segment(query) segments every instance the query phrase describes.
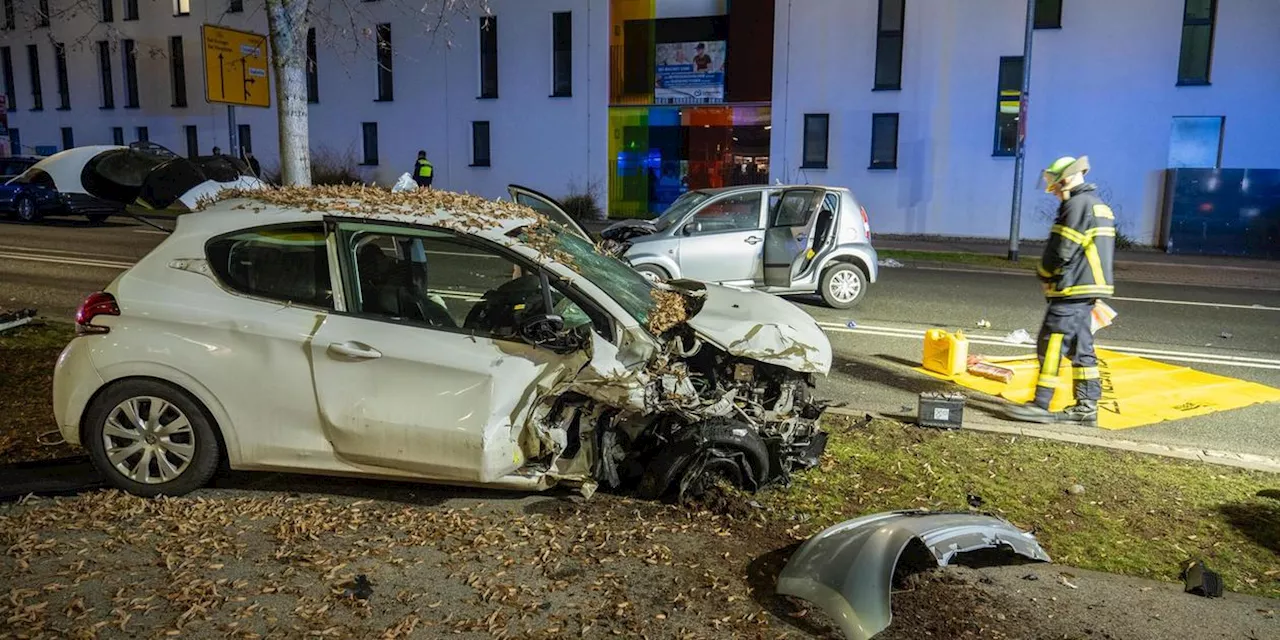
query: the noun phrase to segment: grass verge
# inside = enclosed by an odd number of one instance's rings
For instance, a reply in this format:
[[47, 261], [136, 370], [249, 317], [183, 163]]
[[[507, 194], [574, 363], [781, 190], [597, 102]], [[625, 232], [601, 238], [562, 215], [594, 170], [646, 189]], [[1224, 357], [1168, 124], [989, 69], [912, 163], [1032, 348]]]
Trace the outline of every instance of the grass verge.
[[990, 254], [955, 252], [883, 249], [877, 251], [880, 258], [885, 260], [891, 258], [909, 264], [915, 262], [933, 262], [950, 263], [984, 267], [1035, 271], [1039, 260], [1038, 256], [1020, 256], [1018, 262], [1011, 262], [1006, 257]]
[[7, 463], [57, 458], [78, 453], [78, 449], [66, 444], [44, 444], [62, 440], [57, 433], [52, 410], [52, 374], [59, 352], [75, 334], [71, 324], [50, 324], [36, 321], [0, 334], [0, 464]]
[[[1089, 569], [1177, 582], [1183, 561], [1197, 557], [1222, 574], [1229, 590], [1280, 598], [1280, 500], [1263, 496], [1280, 494], [1280, 476], [1066, 443], [965, 431], [947, 432], [923, 429], [877, 418], [865, 427], [855, 427], [851, 418], [831, 416], [827, 425], [832, 437], [820, 471], [801, 474], [792, 489], [764, 494], [759, 501], [778, 517], [800, 521], [813, 532], [861, 514], [908, 508], [996, 513], [1025, 529], [1033, 529], [1056, 563]], [[980, 496], [982, 503], [976, 510], [970, 508], [968, 495]], [[1079, 483], [1084, 493], [1072, 494], [1068, 489]]]

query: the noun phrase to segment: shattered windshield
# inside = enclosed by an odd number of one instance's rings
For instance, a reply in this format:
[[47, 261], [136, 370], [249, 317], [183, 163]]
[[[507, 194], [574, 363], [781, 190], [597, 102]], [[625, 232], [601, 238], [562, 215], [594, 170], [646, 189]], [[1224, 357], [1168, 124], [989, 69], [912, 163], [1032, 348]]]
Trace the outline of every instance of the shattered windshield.
[[695, 190], [684, 194], [677, 198], [672, 204], [654, 223], [655, 229], [660, 232], [678, 222], [685, 214], [711, 196]]
[[593, 244], [556, 225], [549, 225], [534, 231], [526, 231], [520, 234], [520, 240], [535, 247], [549, 243], [530, 237], [531, 233], [549, 236], [550, 242], [544, 253], [549, 253], [552, 258], [569, 266], [607, 294], [641, 325], [647, 326], [656, 303], [651, 294], [653, 287], [646, 278], [616, 258], [601, 254]]

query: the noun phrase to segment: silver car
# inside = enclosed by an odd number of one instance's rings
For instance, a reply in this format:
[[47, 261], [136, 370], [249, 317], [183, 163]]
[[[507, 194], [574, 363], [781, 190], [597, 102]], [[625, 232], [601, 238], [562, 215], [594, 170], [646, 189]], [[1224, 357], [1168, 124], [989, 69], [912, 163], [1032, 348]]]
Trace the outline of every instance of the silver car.
[[613, 224], [602, 233], [607, 248], [622, 255], [634, 268], [654, 280], [688, 279], [754, 288], [777, 294], [819, 293], [829, 306], [844, 309], [858, 304], [877, 277], [877, 254], [870, 242], [870, 227], [867, 213], [847, 187], [756, 185], [689, 191], [678, 198], [665, 213], [653, 221], [626, 221]]

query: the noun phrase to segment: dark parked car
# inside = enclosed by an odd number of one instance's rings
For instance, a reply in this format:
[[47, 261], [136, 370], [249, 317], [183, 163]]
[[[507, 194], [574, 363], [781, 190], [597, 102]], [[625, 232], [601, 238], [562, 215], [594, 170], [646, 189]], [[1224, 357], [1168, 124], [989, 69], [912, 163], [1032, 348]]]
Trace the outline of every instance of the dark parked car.
[[62, 208], [62, 202], [57, 191], [53, 188], [51, 180], [16, 181], [15, 178], [24, 173], [42, 159], [37, 157], [0, 158], [0, 177], [4, 182], [0, 187], [0, 211], [14, 217], [23, 222], [30, 222], [38, 219], [43, 215], [54, 213]]
[[0, 158], [0, 182], [5, 182], [23, 173], [29, 168], [44, 158], [37, 156], [13, 156], [11, 157]]

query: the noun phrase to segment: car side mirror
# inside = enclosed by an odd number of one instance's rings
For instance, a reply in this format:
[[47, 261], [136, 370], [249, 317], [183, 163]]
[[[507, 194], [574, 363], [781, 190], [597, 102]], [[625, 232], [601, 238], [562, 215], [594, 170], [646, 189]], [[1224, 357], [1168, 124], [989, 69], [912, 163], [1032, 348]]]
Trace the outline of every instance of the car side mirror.
[[694, 233], [702, 231], [702, 223], [698, 221], [694, 221], [687, 224], [682, 228], [682, 234], [686, 236], [692, 235]]
[[566, 328], [563, 317], [557, 314], [540, 313], [529, 316], [520, 323], [519, 331], [522, 339], [531, 345], [546, 348], [557, 353], [567, 353], [578, 350], [581, 346], [581, 336]]

